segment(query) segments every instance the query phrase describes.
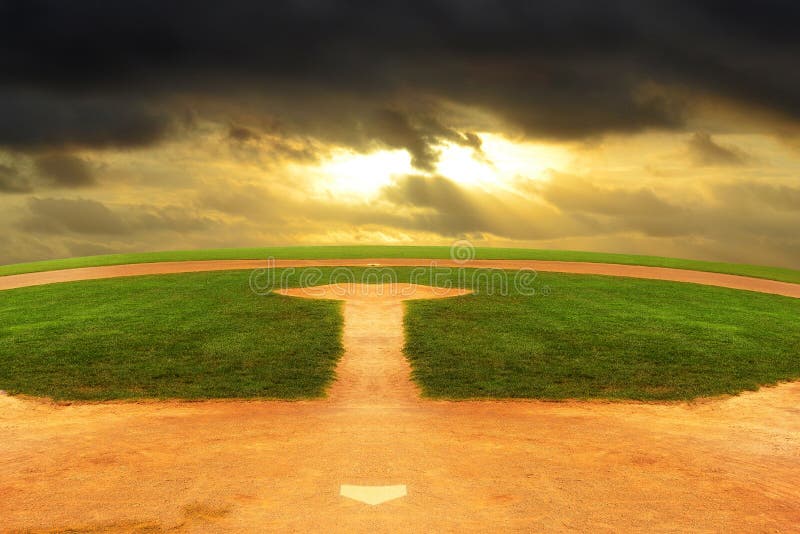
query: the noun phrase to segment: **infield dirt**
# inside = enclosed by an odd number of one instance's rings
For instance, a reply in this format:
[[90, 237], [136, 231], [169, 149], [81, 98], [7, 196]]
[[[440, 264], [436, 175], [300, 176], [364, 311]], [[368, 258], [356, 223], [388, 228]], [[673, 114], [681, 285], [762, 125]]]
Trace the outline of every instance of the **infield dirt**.
[[[38, 400], [0, 396], [0, 523], [3, 531], [310, 531], [376, 531], [687, 530], [792, 531], [800, 524], [800, 382], [724, 399], [668, 404], [515, 401], [445, 402], [420, 399], [402, 352], [402, 301], [395, 293], [377, 294], [381, 286], [352, 286], [352, 294], [329, 296], [345, 297], [345, 352], [327, 400], [294, 402], [231, 401], [114, 403], [58, 405]], [[339, 497], [339, 485], [407, 485], [408, 496], [374, 507]], [[406, 297], [431, 298], [428, 287]]]

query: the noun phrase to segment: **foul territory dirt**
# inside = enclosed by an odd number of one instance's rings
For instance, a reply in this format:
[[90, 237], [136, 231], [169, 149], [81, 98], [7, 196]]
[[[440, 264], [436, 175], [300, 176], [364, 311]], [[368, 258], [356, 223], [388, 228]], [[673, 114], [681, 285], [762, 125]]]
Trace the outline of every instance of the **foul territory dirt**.
[[[328, 399], [302, 402], [157, 402], [57, 405], [37, 400], [0, 396], [0, 531], [184, 531], [188, 532], [319, 531], [536, 531], [544, 530], [641, 531], [788, 531], [800, 526], [800, 383], [787, 384], [731, 398], [676, 404], [576, 402], [440, 402], [420, 399], [402, 352], [402, 300], [451, 296], [431, 288], [394, 285], [389, 291], [377, 286], [286, 291], [293, 296], [345, 299], [344, 354]], [[408, 496], [373, 507], [338, 496], [341, 485], [407, 485]]]

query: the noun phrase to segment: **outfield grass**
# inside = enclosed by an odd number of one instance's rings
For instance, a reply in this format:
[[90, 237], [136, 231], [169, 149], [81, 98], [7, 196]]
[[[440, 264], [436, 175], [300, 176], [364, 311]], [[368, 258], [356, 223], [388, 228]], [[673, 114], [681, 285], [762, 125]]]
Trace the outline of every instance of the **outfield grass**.
[[[241, 259], [264, 259], [268, 257], [283, 259], [332, 259], [401, 258], [446, 259], [450, 257], [450, 247], [434, 246], [316, 246], [312, 247], [284, 247], [177, 251], [95, 256], [0, 266], [0, 276], [72, 268], [108, 265], [172, 261]], [[479, 248], [475, 249], [477, 259], [520, 259], [609, 263], [665, 267], [723, 273], [769, 279], [800, 284], [800, 271], [786, 268], [647, 256], [572, 251], [523, 249], [519, 248]]]
[[[488, 294], [484, 277], [476, 295], [433, 301], [408, 302], [406, 352], [411, 360], [414, 378], [427, 396], [441, 398], [591, 398], [674, 400], [733, 393], [780, 381], [800, 378], [800, 299], [682, 283], [540, 272], [535, 284], [539, 294], [529, 297], [512, 291], [506, 296]], [[99, 400], [131, 398], [301, 398], [322, 396], [341, 353], [340, 335], [342, 323], [338, 303], [256, 295], [249, 292], [247, 270], [143, 277], [55, 284], [0, 292], [0, 390], [59, 399]], [[457, 283], [457, 272], [441, 270], [414, 280], [419, 284]], [[333, 269], [316, 269], [315, 284], [326, 284]], [[310, 271], [297, 268], [288, 280], [292, 287]], [[409, 281], [412, 268], [396, 268], [397, 281]], [[359, 281], [365, 268], [351, 269]]]
[[62, 399], [97, 400], [140, 398], [301, 398], [322, 396], [342, 351], [340, 335], [342, 321], [338, 302], [295, 299], [276, 295], [260, 297], [249, 292], [247, 272], [238, 271], [130, 278], [58, 284], [0, 292], [0, 389], [14, 393]]
[[493, 398], [682, 400], [753, 390], [762, 385], [800, 378], [800, 299], [682, 283], [548, 273], [542, 273], [538, 281], [553, 289], [549, 296], [494, 296], [482, 294], [442, 300], [409, 302], [406, 318], [407, 342], [405, 350], [412, 363], [415, 378], [427, 396], [438, 398]]

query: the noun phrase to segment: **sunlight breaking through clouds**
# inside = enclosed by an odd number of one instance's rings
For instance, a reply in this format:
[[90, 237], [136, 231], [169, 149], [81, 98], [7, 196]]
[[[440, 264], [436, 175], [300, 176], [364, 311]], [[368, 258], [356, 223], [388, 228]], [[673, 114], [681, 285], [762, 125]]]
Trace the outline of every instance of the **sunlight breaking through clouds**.
[[480, 150], [451, 143], [446, 143], [434, 147], [438, 157], [435, 168], [427, 173], [413, 167], [411, 155], [406, 150], [379, 150], [364, 154], [345, 149], [334, 150], [328, 158], [315, 165], [302, 167], [304, 172], [314, 177], [313, 190], [320, 195], [332, 194], [355, 201], [374, 199], [382, 189], [403, 177], [414, 174], [440, 176], [461, 186], [486, 190], [513, 189], [521, 177], [532, 180], [546, 180], [550, 170], [563, 171], [567, 169], [570, 161], [569, 150], [551, 145], [528, 143], [517, 143], [497, 135], [482, 133], [475, 136], [482, 141]]
[[594, 250], [800, 266], [800, 78], [794, 74], [800, 45], [796, 24], [799, 8], [790, 2], [759, 4], [741, 2], [641, 3], [536, 3], [512, 0], [491, 3], [417, 2], [343, 3], [330, 10], [321, 2], [266, 3], [249, 1], [142, 4], [123, 0], [75, 7], [70, 2], [0, 3], [0, 214], [0, 263], [24, 261], [91, 253], [290, 244], [396, 242], [441, 244], [463, 237], [486, 244]]

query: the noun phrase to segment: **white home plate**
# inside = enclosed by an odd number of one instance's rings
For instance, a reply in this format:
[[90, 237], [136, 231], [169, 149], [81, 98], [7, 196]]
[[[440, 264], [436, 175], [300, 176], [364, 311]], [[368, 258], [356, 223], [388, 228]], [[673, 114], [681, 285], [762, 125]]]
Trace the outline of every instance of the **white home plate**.
[[407, 489], [406, 485], [379, 486], [366, 486], [346, 485], [342, 484], [340, 491], [340, 495], [372, 506], [377, 505], [406, 496], [407, 494]]

